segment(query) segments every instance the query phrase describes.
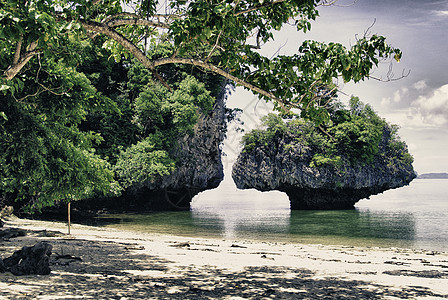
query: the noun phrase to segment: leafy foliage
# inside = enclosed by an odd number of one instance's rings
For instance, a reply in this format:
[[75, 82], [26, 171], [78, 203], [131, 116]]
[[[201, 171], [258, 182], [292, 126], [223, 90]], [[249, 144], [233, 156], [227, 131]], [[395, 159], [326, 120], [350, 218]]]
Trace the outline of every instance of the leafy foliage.
[[188, 76], [179, 83], [177, 89], [171, 92], [160, 84], [151, 83], [146, 86], [135, 101], [135, 122], [139, 125], [142, 139], [134, 145], [122, 152], [119, 156], [115, 169], [124, 187], [128, 187], [134, 184], [143, 184], [148, 181], [152, 181], [156, 177], [170, 174], [174, 170], [175, 161], [169, 154], [169, 150], [177, 146], [177, 140], [181, 137], [192, 132], [200, 114], [207, 114], [213, 107], [214, 99], [206, 89], [204, 84], [199, 82], [193, 76]]
[[[333, 102], [330, 111], [330, 122], [324, 127], [318, 127], [308, 121], [301, 119], [296, 119], [286, 122], [278, 115], [270, 114], [263, 118], [264, 129], [256, 129], [245, 135], [242, 140], [243, 151], [250, 153], [256, 149], [275, 147], [277, 151], [292, 151], [296, 145], [310, 149], [313, 156], [309, 158], [310, 167], [316, 167], [327, 165], [338, 167], [343, 163], [356, 164], [367, 164], [372, 163], [374, 159], [379, 153], [380, 144], [386, 139], [390, 157], [395, 157], [407, 165], [413, 162], [412, 156], [408, 153], [406, 144], [400, 140], [397, 134], [398, 126], [389, 124], [377, 115], [369, 105], [364, 104], [356, 97], [351, 97], [349, 108], [345, 108], [338, 102]], [[280, 146], [279, 141], [286, 143]]]
[[64, 60], [54, 61], [52, 57], [41, 57], [36, 64], [29, 64], [30, 69], [20, 77], [24, 85], [13, 93], [1, 96], [0, 139], [2, 152], [0, 156], [2, 185], [0, 191], [13, 197], [29, 210], [38, 210], [59, 201], [69, 201], [94, 197], [101, 193], [114, 195], [133, 185], [137, 186], [173, 172], [176, 162], [169, 152], [177, 146], [177, 140], [187, 134], [191, 134], [200, 114], [208, 114], [213, 107], [214, 97], [205, 87], [217, 84], [222, 88], [222, 81], [206, 74], [197, 74], [205, 83], [199, 82], [195, 77], [187, 75], [188, 67], [181, 70], [166, 69], [167, 74], [177, 74], [171, 83], [174, 88], [171, 92], [160, 84], [152, 81], [151, 73], [138, 62], [130, 64], [126, 61], [118, 63], [108, 59], [108, 52], [88, 42], [75, 46], [81, 58], [76, 68], [66, 65]]
[[127, 188], [133, 185], [140, 185], [149, 180], [153, 179], [157, 176], [169, 175], [175, 168], [175, 163], [166, 150], [163, 150], [158, 147], [158, 142], [154, 140], [154, 136], [150, 136], [153, 138], [147, 138], [128, 148], [121, 153], [118, 161], [114, 168], [121, 181], [122, 186]]
[[[329, 140], [304, 120], [295, 120], [282, 125], [274, 118], [269, 120], [267, 135], [262, 130], [246, 138], [248, 150], [261, 143], [266, 144], [274, 135], [285, 134], [295, 126], [310, 133], [309, 145], [322, 147], [322, 157], [315, 157], [316, 164], [334, 162], [333, 154], [344, 150], [354, 158], [368, 160], [376, 150], [374, 142], [378, 139], [378, 130], [361, 115], [333, 110], [327, 104], [337, 89], [334, 82], [338, 77], [355, 82], [369, 78], [371, 70], [383, 59], [400, 60], [401, 51], [387, 44], [384, 37], [375, 35], [361, 38], [349, 49], [337, 43], [326, 44], [314, 41], [304, 41], [295, 55], [266, 58], [258, 51], [261, 45], [273, 40], [273, 30], [279, 30], [286, 24], [294, 23], [299, 31], [308, 31], [318, 15], [317, 6], [328, 1], [306, 0], [264, 1], [252, 0], [218, 0], [170, 1], [163, 15], [158, 12], [161, 2], [144, 0], [1, 0], [0, 5], [0, 136], [1, 192], [12, 194], [33, 209], [56, 202], [89, 197], [95, 193], [119, 190], [116, 179], [125, 187], [146, 182], [172, 172], [176, 161], [169, 154], [179, 137], [191, 132], [200, 114], [207, 114], [213, 106], [213, 100], [222, 89], [222, 76], [253, 91], [264, 99], [272, 99], [283, 115], [290, 115], [292, 110], [298, 109], [301, 117], [324, 127], [334, 138]], [[133, 12], [125, 11], [125, 7], [135, 8]], [[398, 150], [402, 145], [397, 141], [394, 145]]]
[[[103, 45], [118, 62], [135, 56], [152, 74], [165, 73], [164, 65], [171, 64], [193, 65], [228, 78], [258, 94], [261, 98], [275, 100], [277, 110], [287, 111], [295, 108], [301, 110], [301, 117], [314, 121], [317, 125], [324, 124], [329, 118], [328, 109], [318, 100], [326, 97], [321, 92], [323, 88], [334, 85], [334, 81], [340, 76], [345, 81], [357, 82], [370, 77], [371, 71], [381, 61], [387, 59], [401, 60], [401, 51], [387, 44], [383, 36], [375, 35], [362, 37], [349, 49], [338, 43], [323, 43], [315, 41], [305, 41], [297, 47], [297, 53], [290, 56], [280, 55], [271, 59], [260, 54], [258, 50], [262, 45], [272, 40], [274, 30], [279, 30], [286, 24], [294, 24], [299, 32], [311, 30], [311, 22], [318, 17], [318, 6], [330, 2], [313, 0], [257, 1], [251, 0], [233, 1], [201, 0], [189, 1], [181, 0], [171, 1], [163, 14], [158, 13], [159, 1], [135, 0], [98, 0], [94, 1], [38, 0], [29, 2], [24, 0], [7, 0], [2, 4], [0, 14], [1, 68], [5, 71], [0, 90], [13, 92], [24, 83], [18, 75], [23, 67], [20, 62], [28, 60], [39, 54], [50, 56], [64, 52], [67, 39], [81, 41], [87, 36], [104, 36]], [[159, 81], [170, 81], [171, 76], [157, 76]], [[134, 8], [134, 12], [126, 12], [122, 9], [127, 6]], [[65, 54], [67, 60], [74, 59]]]
[[[39, 83], [35, 83], [33, 76], [23, 78], [27, 83], [19, 93], [25, 97], [19, 99], [13, 95], [2, 96], [1, 100], [4, 117], [0, 121], [0, 160], [1, 164], [0, 173], [1, 182], [0, 191], [12, 194], [25, 205], [28, 210], [38, 210], [44, 206], [51, 205], [56, 201], [70, 201], [88, 197], [99, 191], [108, 194], [114, 183], [113, 173], [108, 163], [92, 152], [93, 143], [100, 141], [101, 137], [94, 133], [79, 130], [78, 126], [85, 117], [87, 108], [93, 108], [101, 101], [94, 88], [86, 77], [72, 68], [50, 60], [45, 60], [38, 67], [45, 67], [46, 72], [39, 75]], [[48, 86], [59, 86], [51, 92], [39, 89]]]

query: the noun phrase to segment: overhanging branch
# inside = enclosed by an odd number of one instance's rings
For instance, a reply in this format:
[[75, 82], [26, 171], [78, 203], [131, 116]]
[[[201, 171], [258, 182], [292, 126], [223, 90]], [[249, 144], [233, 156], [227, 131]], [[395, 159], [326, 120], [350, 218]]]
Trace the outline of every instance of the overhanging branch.
[[[223, 70], [212, 64], [199, 60], [187, 58], [180, 58], [176, 57], [164, 58], [153, 61], [149, 60], [143, 52], [134, 44], [122, 35], [106, 24], [89, 21], [81, 21], [82, 26], [87, 30], [103, 34], [113, 39], [127, 50], [139, 60], [142, 64], [153, 72], [160, 81], [162, 78], [158, 76], [155, 67], [167, 64], [184, 64], [197, 66], [222, 76], [236, 83], [277, 102], [283, 109], [288, 110], [285, 106], [285, 102], [271, 93], [262, 89], [239, 78]], [[162, 79], [162, 83], [169, 88], [166, 83]]]
[[237, 77], [223, 70], [212, 64], [199, 60], [187, 58], [170, 58], [165, 58], [159, 59], [153, 62], [154, 67], [155, 67], [167, 64], [183, 64], [192, 65], [206, 69], [211, 71], [216, 74], [220, 75], [238, 84], [277, 102], [284, 110], [288, 111], [284, 104], [291, 104], [289, 103], [285, 103], [284, 101], [273, 94], [260, 88]]
[[138, 47], [125, 37], [106, 24], [85, 20], [80, 22], [85, 30], [103, 34], [109, 37], [118, 43], [131, 53], [135, 57], [146, 67], [151, 70], [155, 69], [153, 64]]
[[160, 28], [169, 29], [170, 25], [160, 22], [155, 22], [151, 20], [139, 19], [140, 18], [127, 19], [123, 19], [119, 18], [117, 19], [113, 19], [107, 22], [106, 24], [111, 27], [116, 27], [126, 25], [131, 25], [150, 26]]

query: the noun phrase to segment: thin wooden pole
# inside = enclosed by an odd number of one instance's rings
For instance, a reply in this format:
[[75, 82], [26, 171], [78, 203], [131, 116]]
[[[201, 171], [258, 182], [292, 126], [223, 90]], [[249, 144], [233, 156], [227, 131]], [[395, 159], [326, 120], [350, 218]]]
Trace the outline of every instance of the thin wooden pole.
[[70, 213], [71, 209], [71, 202], [68, 202], [68, 235], [70, 235], [71, 223], [71, 217]]

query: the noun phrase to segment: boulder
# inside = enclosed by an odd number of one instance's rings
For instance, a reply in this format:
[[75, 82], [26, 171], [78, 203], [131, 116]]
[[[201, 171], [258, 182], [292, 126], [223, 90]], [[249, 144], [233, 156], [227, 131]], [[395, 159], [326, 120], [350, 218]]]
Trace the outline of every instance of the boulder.
[[49, 265], [49, 257], [51, 254], [52, 249], [52, 245], [45, 242], [40, 242], [35, 245], [31, 247], [24, 247], [20, 250], [16, 251], [12, 256], [3, 260], [4, 267], [13, 274], [18, 276], [23, 275], [45, 275], [50, 274], [51, 271]]
[[339, 153], [342, 162], [338, 166], [327, 164], [311, 167], [311, 161], [316, 152], [309, 146], [300, 142], [300, 138], [286, 134], [278, 134], [272, 140], [249, 151], [242, 151], [233, 167], [232, 176], [238, 188], [243, 189], [253, 188], [262, 191], [278, 190], [286, 193], [290, 199], [291, 209], [348, 209], [353, 208], [355, 203], [361, 199], [409, 184], [416, 176], [411, 163], [403, 158], [407, 151], [405, 146], [399, 149], [391, 146], [391, 131], [389, 127], [384, 127], [382, 138], [379, 147], [379, 151], [371, 162], [364, 162], [352, 163], [343, 153]]

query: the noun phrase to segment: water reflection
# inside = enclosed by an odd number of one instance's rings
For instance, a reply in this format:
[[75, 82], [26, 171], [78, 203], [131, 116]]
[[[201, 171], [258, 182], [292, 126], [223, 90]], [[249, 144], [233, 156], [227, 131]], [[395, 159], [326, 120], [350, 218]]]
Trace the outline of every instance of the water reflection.
[[196, 226], [209, 226], [214, 223], [216, 228], [221, 225], [220, 230], [223, 237], [228, 238], [247, 237], [247, 233], [252, 233], [252, 236], [259, 236], [265, 233], [274, 234], [285, 233], [289, 231], [290, 216], [289, 201], [286, 195], [279, 192], [260, 192], [253, 190], [237, 190], [232, 182], [224, 182], [217, 189], [204, 192], [195, 197], [191, 204], [191, 209], [193, 221]]
[[208, 227], [221, 232], [222, 236], [228, 238], [256, 238], [289, 241], [329, 243], [345, 243], [349, 240], [356, 240], [360, 244], [367, 244], [372, 246], [376, 244], [389, 245], [400, 242], [399, 246], [409, 246], [415, 238], [416, 231], [414, 215], [410, 212], [371, 210], [367, 208], [360, 208], [355, 210], [335, 211], [290, 211], [288, 198], [285, 194], [278, 192], [267, 192], [263, 193], [253, 190], [237, 190], [232, 183], [225, 182], [217, 189], [199, 194], [192, 203], [192, 216], [194, 225], [200, 227]]
[[290, 211], [288, 198], [285, 194], [274, 192], [263, 193], [253, 190], [241, 191], [225, 182], [219, 188], [199, 194], [193, 201], [191, 212], [162, 212], [140, 215], [108, 216], [122, 221], [112, 226], [127, 229], [188, 236], [257, 239], [272, 241], [297, 242], [370, 246], [390, 246], [419, 248], [446, 251], [448, 244], [448, 207], [446, 185], [417, 182], [406, 188], [390, 191], [360, 202], [355, 210], [337, 211]]
[[383, 244], [388, 239], [404, 241], [413, 241], [415, 237], [415, 223], [414, 216], [410, 213], [395, 213], [391, 214], [366, 210], [346, 210], [344, 211], [293, 211], [291, 217], [289, 234], [295, 236], [313, 235], [329, 238], [333, 240], [338, 237], [342, 238], [359, 239], [372, 239], [377, 242], [381, 239]]

